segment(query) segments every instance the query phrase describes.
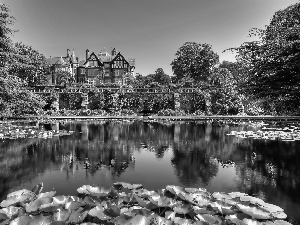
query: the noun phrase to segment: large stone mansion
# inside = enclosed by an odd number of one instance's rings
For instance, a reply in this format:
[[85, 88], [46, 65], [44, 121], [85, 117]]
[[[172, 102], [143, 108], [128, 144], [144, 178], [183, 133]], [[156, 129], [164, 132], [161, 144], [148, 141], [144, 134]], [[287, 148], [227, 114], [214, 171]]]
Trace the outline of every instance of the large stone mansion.
[[67, 55], [64, 57], [51, 57], [47, 60], [50, 65], [50, 73], [48, 79], [48, 84], [57, 84], [56, 74], [59, 70], [64, 71], [68, 71], [75, 79], [75, 83], [90, 83], [98, 85], [109, 83], [113, 83], [121, 85], [126, 84], [126, 77], [130, 76], [134, 76], [135, 63], [135, 59], [131, 58], [126, 58], [119, 52], [117, 53], [115, 47], [109, 51], [105, 50], [107, 49], [102, 50], [97, 54], [94, 52], [90, 53], [88, 49], [86, 51], [86, 56], [85, 60], [79, 61], [79, 58], [75, 56], [74, 49], [71, 54], [69, 49], [67, 49]]

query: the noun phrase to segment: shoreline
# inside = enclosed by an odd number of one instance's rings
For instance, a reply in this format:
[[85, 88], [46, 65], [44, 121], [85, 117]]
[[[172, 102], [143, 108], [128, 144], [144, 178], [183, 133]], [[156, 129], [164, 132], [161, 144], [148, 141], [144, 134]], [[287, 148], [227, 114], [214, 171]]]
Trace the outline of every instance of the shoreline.
[[218, 115], [206, 116], [193, 116], [189, 115], [185, 116], [147, 116], [143, 116], [130, 115], [126, 116], [32, 116], [16, 117], [0, 118], [0, 121], [19, 120], [45, 120], [50, 119], [59, 120], [63, 120], [67, 119], [74, 120], [78, 119], [83, 120], [145, 120], [149, 121], [154, 120], [152, 121], [161, 120], [181, 120], [185, 121], [204, 120], [204, 121], [209, 120], [232, 120], [247, 121], [252, 120], [285, 121], [300, 121], [300, 116], [239, 116], [235, 115], [227, 116]]

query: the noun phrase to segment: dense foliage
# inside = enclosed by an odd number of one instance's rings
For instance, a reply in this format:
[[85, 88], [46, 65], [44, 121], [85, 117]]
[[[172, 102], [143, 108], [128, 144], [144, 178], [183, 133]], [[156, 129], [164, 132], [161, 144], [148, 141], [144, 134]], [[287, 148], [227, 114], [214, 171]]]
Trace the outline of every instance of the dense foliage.
[[[20, 43], [13, 43], [11, 37], [15, 31], [11, 28], [15, 20], [10, 14], [9, 7], [0, 3], [1, 16], [0, 31], [0, 67], [1, 109], [1, 114], [5, 116], [33, 112], [37, 112], [38, 108], [55, 109], [58, 102], [60, 102], [60, 108], [65, 108], [69, 110], [75, 110], [84, 107], [94, 110], [104, 110], [115, 115], [118, 110], [132, 110], [136, 112], [145, 111], [153, 113], [157, 113], [162, 110], [173, 110], [179, 108], [189, 114], [206, 112], [206, 115], [217, 114], [223, 115], [236, 114], [260, 115], [264, 114], [281, 115], [300, 115], [300, 109], [299, 103], [300, 97], [299, 87], [300, 83], [299, 73], [300, 47], [300, 2], [275, 13], [269, 24], [263, 29], [252, 29], [251, 34], [259, 37], [259, 41], [247, 42], [236, 48], [231, 49], [237, 51], [237, 62], [230, 62], [224, 61], [219, 64], [219, 56], [212, 49], [210, 44], [202, 44], [194, 42], [186, 42], [178, 50], [171, 64], [174, 75], [169, 77], [162, 68], [158, 68], [154, 73], [146, 76], [139, 75], [134, 78], [129, 73], [125, 75], [126, 87], [135, 88], [151, 88], [169, 90], [173, 91], [181, 87], [188, 88], [192, 87], [201, 88], [198, 92], [191, 95], [181, 95], [176, 101], [169, 95], [153, 95], [137, 94], [128, 96], [121, 92], [116, 95], [112, 92], [98, 93], [92, 90], [89, 94], [89, 104], [83, 107], [80, 95], [63, 93], [59, 99], [53, 95], [40, 97], [28, 92], [24, 87], [39, 85], [46, 83], [49, 66], [44, 56], [30, 46]], [[63, 71], [56, 71], [56, 83], [67, 88], [73, 85], [75, 80], [69, 72]], [[108, 84], [112, 87], [120, 87], [116, 84]], [[15, 87], [9, 90], [13, 82]], [[102, 76], [102, 71], [98, 76]]]
[[300, 58], [300, 14], [299, 10], [300, 4], [299, 2], [284, 9], [276, 12], [268, 25], [263, 29], [252, 29], [251, 34], [259, 37], [259, 41], [248, 42], [235, 49], [238, 53], [238, 61], [243, 64], [248, 68], [248, 79], [245, 87], [245, 91], [257, 99], [264, 102], [265, 105], [269, 105], [273, 113], [282, 114], [300, 114], [299, 104], [300, 96], [299, 92], [300, 80], [299, 76], [300, 68], [299, 62]]
[[14, 18], [10, 14], [9, 7], [3, 4], [0, 4], [0, 58], [1, 65], [0, 66], [0, 111], [1, 117], [6, 117], [28, 113], [35, 113], [44, 106], [45, 102], [38, 96], [23, 88], [32, 83], [38, 83], [36, 78], [39, 77], [42, 79], [41, 72], [44, 68], [44, 57], [30, 47], [20, 43], [14, 44], [11, 39], [11, 35], [15, 32], [11, 28], [14, 22]]
[[183, 46], [182, 45], [176, 53], [176, 57], [171, 64], [173, 72], [175, 76], [175, 81], [179, 81], [183, 78], [193, 78], [196, 82], [202, 81], [206, 82], [211, 74], [214, 67], [219, 61], [219, 56], [212, 50], [212, 46], [208, 44], [200, 44], [193, 42], [186, 42]]

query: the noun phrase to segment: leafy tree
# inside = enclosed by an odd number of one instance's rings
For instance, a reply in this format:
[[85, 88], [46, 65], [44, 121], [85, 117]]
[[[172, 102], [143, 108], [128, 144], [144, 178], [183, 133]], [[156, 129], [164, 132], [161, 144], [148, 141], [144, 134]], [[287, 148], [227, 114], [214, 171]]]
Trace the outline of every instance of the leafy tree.
[[15, 31], [11, 29], [11, 27], [14, 23], [15, 19], [14, 17], [10, 15], [10, 10], [8, 6], [4, 4], [0, 4], [0, 33], [0, 63], [1, 61], [0, 70], [1, 76], [5, 76], [8, 75], [8, 69], [11, 62], [11, 55], [13, 51], [13, 43], [11, 39], [11, 35], [14, 34]]
[[0, 70], [0, 113], [4, 116], [10, 116], [18, 114], [27, 113], [31, 113], [35, 112], [42, 107], [46, 103], [39, 96], [34, 94], [23, 88], [27, 85], [26, 81], [18, 77], [18, 72], [23, 64], [24, 64], [22, 60], [17, 60], [21, 58], [16, 47], [13, 43], [11, 39], [11, 35], [13, 35], [15, 31], [10, 28], [14, 23], [15, 20], [13, 16], [10, 15], [10, 10], [8, 6], [4, 4], [0, 4], [0, 63], [1, 61]]
[[258, 98], [267, 100], [270, 104], [274, 104], [274, 110], [280, 111], [288, 106], [294, 105], [295, 109], [289, 109], [290, 111], [299, 110], [299, 104], [293, 104], [300, 101], [300, 94], [299, 90], [300, 84], [300, 76], [299, 78], [300, 66], [299, 62], [300, 60], [300, 3], [297, 3], [282, 10], [277, 11], [271, 20], [270, 24], [265, 27], [265, 29], [252, 29], [251, 34], [259, 37], [259, 41], [244, 43], [239, 47], [234, 49], [238, 52], [238, 60], [248, 66], [250, 76], [247, 83], [250, 94], [251, 93]]
[[210, 84], [213, 86], [210, 88], [213, 101], [212, 104], [212, 110], [214, 114], [237, 114], [240, 102], [239, 99], [237, 87], [237, 83], [232, 73], [226, 68], [218, 67], [220, 68], [215, 68], [210, 78]]
[[15, 46], [16, 55], [15, 58], [15, 62], [16, 66], [11, 69], [11, 73], [12, 73], [26, 81], [30, 86], [33, 85], [40, 85], [44, 84], [47, 79], [47, 76], [46, 76], [49, 72], [49, 66], [50, 66], [47, 61], [45, 56], [41, 54], [30, 46], [28, 46], [22, 43], [16, 43]]
[[55, 73], [56, 80], [56, 84], [59, 85], [65, 85], [63, 86], [69, 85], [75, 82], [75, 78], [73, 76], [69, 71], [59, 70]]
[[222, 68], [226, 69], [230, 72], [231, 76], [232, 82], [234, 82], [240, 93], [244, 93], [244, 87], [247, 82], [249, 78], [248, 69], [246, 66], [246, 65], [239, 61], [237, 62], [222, 61], [219, 66], [220, 70]]
[[153, 81], [159, 83], [161, 85], [169, 85], [171, 83], [171, 79], [169, 75], [165, 74], [164, 70], [162, 68], [158, 68], [155, 72], [155, 74], [153, 76]]
[[219, 62], [219, 57], [212, 49], [211, 45], [207, 44], [200, 44], [193, 42], [186, 42], [183, 46], [182, 45], [176, 53], [176, 57], [171, 64], [173, 72], [176, 78], [175, 81], [179, 81], [183, 78], [188, 77], [193, 78], [197, 83], [201, 81], [202, 82], [206, 82], [216, 64]]
[[7, 75], [6, 77], [0, 76], [0, 115], [6, 117], [17, 115], [29, 114], [36, 113], [47, 103], [42, 100], [40, 96], [34, 94], [28, 90], [24, 89], [25, 83], [21, 81], [19, 77]]

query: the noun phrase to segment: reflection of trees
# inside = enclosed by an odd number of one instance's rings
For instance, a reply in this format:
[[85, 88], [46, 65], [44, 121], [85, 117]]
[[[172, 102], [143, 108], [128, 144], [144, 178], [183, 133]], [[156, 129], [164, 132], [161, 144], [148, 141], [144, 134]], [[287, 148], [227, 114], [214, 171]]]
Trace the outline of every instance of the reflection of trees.
[[174, 158], [172, 159], [172, 163], [175, 168], [176, 174], [181, 182], [185, 185], [189, 185], [194, 184], [199, 182], [206, 184], [210, 181], [210, 179], [216, 175], [218, 171], [218, 165], [216, 161], [215, 161], [207, 155], [206, 155], [205, 151], [195, 149], [190, 151], [189, 150], [185, 153], [174, 149]]
[[248, 192], [256, 193], [260, 190], [266, 190], [275, 192], [279, 190], [285, 193], [295, 201], [300, 201], [300, 196], [299, 192], [300, 188], [300, 152], [296, 150], [300, 148], [300, 142], [295, 142], [291, 143], [272, 141], [253, 140], [251, 151], [244, 151], [241, 159], [237, 162], [238, 166], [239, 184], [240, 188]]
[[0, 198], [7, 193], [8, 189], [34, 179], [40, 173], [44, 173], [50, 166], [55, 166], [65, 173], [67, 177], [71, 177], [79, 170], [86, 170], [86, 175], [91, 176], [100, 171], [104, 173], [119, 175], [129, 167], [134, 167], [133, 151], [145, 150], [153, 152], [157, 158], [162, 158], [169, 151], [173, 151], [172, 164], [180, 182], [185, 185], [192, 186], [201, 183], [207, 184], [218, 173], [218, 163], [215, 158], [223, 162], [231, 161], [235, 162], [238, 177], [237, 184], [239, 189], [250, 194], [260, 194], [261, 189], [266, 193], [272, 193], [284, 202], [283, 197], [278, 196], [280, 191], [295, 201], [300, 201], [298, 190], [300, 190], [300, 152], [295, 150], [300, 149], [299, 142], [290, 143], [257, 141], [249, 139], [241, 139], [225, 135], [235, 128], [227, 126], [219, 126], [208, 123], [177, 123], [173, 124], [155, 123], [145, 123], [138, 121], [129, 123], [113, 121], [102, 123], [64, 123], [49, 126], [44, 129], [63, 129], [76, 131], [73, 135], [56, 137], [49, 139], [27, 139], [5, 140], [0, 143]]
[[33, 150], [36, 148], [33, 146], [37, 146], [39, 141], [36, 137], [33, 139], [24, 139], [6, 140], [0, 144], [0, 198], [2, 199], [8, 192], [11, 187], [15, 187], [32, 180], [38, 175], [38, 173], [44, 172], [49, 165], [50, 160], [46, 160], [49, 157], [40, 152]]

